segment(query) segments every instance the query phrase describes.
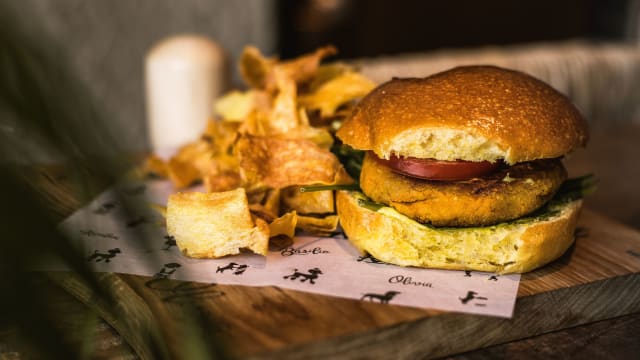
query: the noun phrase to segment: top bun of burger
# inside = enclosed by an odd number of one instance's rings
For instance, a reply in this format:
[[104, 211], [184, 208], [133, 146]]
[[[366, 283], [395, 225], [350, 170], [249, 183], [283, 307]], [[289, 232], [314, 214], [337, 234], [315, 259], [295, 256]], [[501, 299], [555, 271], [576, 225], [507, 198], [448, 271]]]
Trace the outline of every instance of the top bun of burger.
[[425, 158], [449, 161], [457, 160], [494, 162], [502, 158], [508, 165], [538, 159], [560, 157], [585, 144], [588, 138], [586, 122], [568, 98], [541, 81], [523, 73], [491, 66], [464, 66], [421, 79], [395, 79], [376, 88], [359, 103], [350, 119], [344, 123], [336, 135], [343, 141], [356, 149], [371, 150], [380, 158], [388, 159], [393, 155], [404, 157]]

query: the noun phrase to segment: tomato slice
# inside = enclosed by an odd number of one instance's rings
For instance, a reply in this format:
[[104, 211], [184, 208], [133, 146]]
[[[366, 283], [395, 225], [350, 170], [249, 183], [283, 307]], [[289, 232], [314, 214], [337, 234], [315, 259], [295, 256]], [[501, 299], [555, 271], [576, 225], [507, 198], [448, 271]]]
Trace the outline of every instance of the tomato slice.
[[443, 161], [432, 159], [422, 159], [410, 157], [399, 157], [392, 154], [389, 160], [379, 158], [371, 151], [371, 155], [378, 161], [391, 169], [395, 172], [408, 176], [422, 179], [447, 181], [466, 180], [486, 175], [500, 168], [504, 163], [500, 160], [493, 163], [487, 161], [476, 162], [459, 160], [451, 161]]

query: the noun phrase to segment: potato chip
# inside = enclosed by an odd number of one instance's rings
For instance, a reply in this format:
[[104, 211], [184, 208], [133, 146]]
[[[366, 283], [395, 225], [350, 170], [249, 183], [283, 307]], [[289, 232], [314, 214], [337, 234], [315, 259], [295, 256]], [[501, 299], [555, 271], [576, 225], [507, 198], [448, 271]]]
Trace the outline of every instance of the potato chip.
[[219, 192], [232, 190], [241, 186], [241, 179], [239, 173], [234, 171], [226, 171], [224, 172], [211, 172], [203, 177], [203, 181], [205, 188], [207, 192]]
[[246, 84], [253, 88], [257, 88], [262, 89], [266, 88], [267, 79], [278, 59], [273, 59], [265, 58], [257, 48], [252, 46], [246, 46], [240, 58], [240, 67], [239, 67], [241, 75]]
[[376, 86], [373, 82], [365, 77], [357, 73], [346, 73], [330, 80], [321, 85], [316, 91], [308, 95], [302, 96], [298, 99], [301, 106], [305, 107], [312, 110], [319, 109], [322, 117], [326, 117], [334, 115], [337, 108], [341, 105], [362, 97], [371, 91]]
[[287, 210], [294, 210], [299, 214], [325, 214], [335, 212], [334, 195], [333, 191], [300, 192], [300, 186], [292, 186], [282, 190], [282, 194], [281, 199], [283, 208]]
[[152, 174], [161, 177], [167, 177], [168, 175], [167, 163], [163, 159], [156, 155], [152, 154], [146, 158], [145, 162], [143, 166], [143, 170], [145, 174]]
[[244, 92], [236, 91], [231, 91], [215, 101], [214, 106], [214, 111], [226, 121], [235, 121], [242, 122], [255, 107], [254, 91], [248, 91]]
[[257, 111], [252, 111], [247, 117], [238, 130], [238, 134], [247, 134], [259, 136], [263, 136], [268, 135], [268, 127], [269, 117], [268, 113], [264, 113]]
[[276, 73], [281, 72], [284, 77], [291, 80], [296, 84], [307, 82], [313, 78], [318, 69], [319, 65], [323, 58], [333, 55], [337, 53], [337, 49], [332, 46], [326, 46], [318, 49], [313, 53], [305, 55], [299, 57], [288, 61], [278, 62], [276, 58], [265, 58], [258, 49], [254, 47], [246, 47], [244, 50], [240, 60], [240, 71], [243, 78], [250, 87], [272, 91], [277, 88], [277, 78]]
[[300, 121], [298, 117], [297, 98], [297, 92], [296, 85], [293, 79], [289, 78], [283, 71], [276, 69], [274, 75], [278, 92], [273, 102], [272, 109], [268, 117], [267, 134], [276, 134], [285, 133], [300, 126]]
[[256, 193], [255, 195], [250, 197], [249, 201], [250, 205], [249, 206], [252, 213], [257, 216], [268, 222], [272, 222], [279, 217], [280, 203], [280, 189], [269, 189], [265, 191]]
[[237, 134], [240, 124], [232, 122], [209, 120], [206, 128], [201, 138], [201, 140], [207, 141], [216, 156], [223, 154], [231, 155], [231, 147], [237, 138]]
[[271, 189], [268, 190], [264, 199], [262, 203], [265, 209], [265, 210], [269, 211], [277, 217], [279, 213], [281, 200], [281, 189]]
[[249, 188], [269, 187], [274, 188], [282, 188], [295, 185], [350, 183], [350, 179], [335, 156], [330, 151], [321, 148], [309, 140], [299, 139], [286, 139], [274, 137], [262, 137], [247, 135], [242, 135], [236, 143], [235, 151], [238, 157], [240, 166], [240, 173], [245, 186]]
[[277, 235], [269, 238], [269, 250], [272, 251], [280, 251], [286, 248], [291, 246], [293, 243], [293, 238], [283, 235]]
[[344, 63], [338, 62], [322, 65], [319, 66], [315, 75], [312, 80], [309, 84], [308, 88], [310, 92], [315, 92], [321, 85], [330, 80], [346, 73], [355, 72], [355, 69], [351, 66]]
[[167, 164], [167, 174], [169, 179], [171, 180], [175, 187], [179, 189], [187, 187], [193, 184], [198, 181], [201, 177], [201, 173], [192, 163], [187, 161], [183, 161], [177, 158], [171, 158]]
[[186, 187], [202, 179], [203, 175], [208, 173], [211, 167], [211, 160], [214, 154], [214, 150], [209, 142], [204, 140], [198, 140], [198, 141], [184, 145], [178, 151], [167, 163], [167, 174], [177, 188], [181, 188]]
[[311, 234], [322, 236], [329, 236], [337, 230], [338, 222], [338, 215], [331, 215], [324, 217], [317, 217], [297, 215], [297, 228], [302, 230]]
[[337, 54], [337, 49], [333, 46], [329, 45], [324, 47], [319, 48], [313, 53], [301, 56], [292, 60], [282, 62], [276, 65], [276, 68], [281, 70], [291, 79], [298, 84], [310, 81], [315, 75], [318, 70], [321, 61], [326, 57]]
[[280, 235], [284, 235], [290, 238], [294, 238], [297, 221], [297, 215], [295, 211], [291, 211], [286, 213], [269, 224], [270, 233], [270, 237], [274, 237]]
[[300, 140], [307, 140], [312, 142], [319, 147], [323, 149], [329, 150], [334, 143], [334, 139], [329, 131], [325, 129], [316, 127], [306, 126], [301, 126], [297, 128], [292, 130], [280, 137], [285, 139]]
[[227, 255], [237, 254], [244, 249], [249, 249], [254, 252], [265, 256], [268, 248], [269, 225], [261, 219], [252, 219], [249, 209], [244, 189], [240, 188], [232, 191], [215, 193], [207, 193], [189, 192], [172, 194], [169, 198], [167, 206], [167, 232], [174, 237], [179, 248], [184, 255], [197, 258], [215, 258]]
[[324, 128], [310, 126], [306, 110], [302, 108], [298, 110], [300, 122], [300, 126], [285, 133], [282, 137], [289, 139], [303, 139], [310, 140], [323, 149], [330, 149], [334, 142], [334, 138], [328, 130]]
[[200, 140], [182, 146], [165, 166], [167, 175], [177, 188], [184, 188], [202, 180], [206, 181], [205, 186], [212, 192], [231, 190], [239, 186], [240, 182], [238, 163], [236, 159], [231, 153], [231, 147], [237, 135], [236, 131], [238, 125], [216, 121], [210, 121]]
[[277, 213], [273, 213], [265, 208], [264, 205], [260, 204], [249, 204], [249, 208], [252, 215], [256, 217], [260, 218], [269, 223], [273, 221], [278, 217]]
[[[242, 250], [250, 250], [255, 253], [266, 256], [266, 252], [268, 249], [268, 243], [270, 235], [270, 229], [269, 224], [265, 221], [259, 218], [252, 218], [256, 226], [253, 233], [251, 235], [254, 240], [255, 245], [252, 248], [251, 246], [243, 248]], [[267, 239], [265, 244], [264, 240], [265, 237]]]

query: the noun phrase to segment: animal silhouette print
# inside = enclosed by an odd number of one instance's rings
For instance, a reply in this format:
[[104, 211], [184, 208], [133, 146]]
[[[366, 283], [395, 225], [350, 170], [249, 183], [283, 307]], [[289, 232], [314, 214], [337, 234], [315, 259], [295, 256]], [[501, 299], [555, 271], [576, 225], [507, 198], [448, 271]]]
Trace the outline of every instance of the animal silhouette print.
[[375, 264], [384, 264], [386, 263], [382, 261], [377, 259], [371, 255], [370, 254], [366, 254], [358, 257], [357, 262], [361, 262]]
[[109, 213], [110, 211], [116, 207], [115, 203], [107, 202], [103, 204], [98, 208], [93, 211], [95, 214], [102, 215]]
[[143, 194], [146, 190], [146, 186], [145, 185], [141, 185], [139, 186], [123, 190], [123, 193], [130, 196], [134, 196]]
[[388, 291], [384, 294], [382, 294], [368, 293], [363, 295], [360, 300], [363, 301], [368, 299], [371, 302], [378, 302], [382, 304], [387, 304], [397, 295], [401, 293], [397, 291]]
[[129, 221], [127, 222], [126, 226], [130, 228], [133, 228], [143, 224], [147, 223], [147, 219], [143, 216], [141, 216], [137, 218]]
[[166, 263], [158, 273], [154, 274], [154, 278], [166, 278], [173, 274], [181, 265], [177, 263]]
[[475, 299], [480, 300], [489, 300], [485, 297], [475, 296], [479, 294], [473, 291], [468, 291], [466, 296], [463, 298], [459, 297], [459, 300], [465, 305], [469, 302]]
[[177, 246], [177, 244], [175, 239], [173, 236], [167, 235], [168, 236], [164, 236], [165, 242], [164, 241], [165, 247], [161, 249], [163, 250], [168, 250], [172, 247]]
[[113, 257], [114, 258], [119, 253], [122, 251], [118, 248], [108, 249], [107, 253], [100, 253], [96, 249], [93, 254], [92, 254], [88, 257], [87, 261], [90, 261], [95, 260], [95, 262], [99, 262], [104, 260], [105, 263], [109, 263]]
[[640, 252], [634, 251], [633, 249], [629, 249], [625, 252], [628, 254], [634, 257], [639, 258], [640, 258]]
[[304, 282], [308, 280], [310, 284], [315, 284], [315, 280], [317, 279], [320, 274], [323, 274], [321, 270], [316, 267], [317, 268], [310, 269], [309, 268], [308, 273], [302, 273], [297, 270], [299, 269], [294, 269], [294, 270], [293, 274], [282, 277], [285, 279], [295, 280], [299, 278], [301, 282]]
[[223, 273], [227, 270], [231, 270], [234, 275], [240, 275], [245, 272], [248, 267], [248, 265], [240, 264], [234, 263], [236, 262], [232, 262], [227, 265], [223, 267], [218, 266], [216, 272], [217, 273]]

